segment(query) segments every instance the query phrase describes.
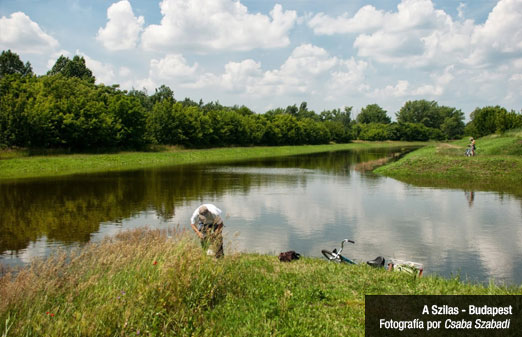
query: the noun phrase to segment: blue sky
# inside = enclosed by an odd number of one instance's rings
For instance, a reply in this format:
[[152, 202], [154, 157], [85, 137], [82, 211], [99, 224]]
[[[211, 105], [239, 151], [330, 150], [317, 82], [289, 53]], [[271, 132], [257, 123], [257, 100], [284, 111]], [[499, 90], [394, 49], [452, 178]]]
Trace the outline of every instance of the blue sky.
[[258, 112], [306, 101], [314, 111], [352, 106], [355, 116], [365, 105], [377, 103], [392, 117], [407, 100], [426, 99], [461, 109], [467, 116], [477, 106], [500, 105], [520, 112], [522, 105], [522, 0], [489, 1], [403, 0], [352, 1], [340, 0], [311, 1], [305, 0], [278, 1], [264, 0], [124, 0], [120, 1], [84, 0], [64, 1], [0, 0], [0, 50], [10, 49], [32, 64], [36, 74], [44, 74], [61, 54], [71, 57], [77, 54], [84, 56], [98, 83], [119, 84], [124, 89], [147, 89], [149, 93], [164, 83], [174, 90], [176, 99], [190, 98], [194, 100], [217, 101], [225, 105], [245, 105]]

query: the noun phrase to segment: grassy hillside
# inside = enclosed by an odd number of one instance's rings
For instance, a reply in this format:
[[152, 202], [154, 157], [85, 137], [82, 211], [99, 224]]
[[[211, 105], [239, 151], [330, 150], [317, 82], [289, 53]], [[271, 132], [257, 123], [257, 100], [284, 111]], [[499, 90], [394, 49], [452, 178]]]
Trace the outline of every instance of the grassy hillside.
[[477, 151], [476, 157], [464, 157], [465, 148], [469, 142], [468, 138], [448, 143], [440, 143], [431, 145], [413, 152], [398, 161], [376, 169], [376, 173], [392, 177], [410, 183], [418, 185], [462, 188], [467, 189], [505, 191], [518, 195], [522, 195], [522, 147], [522, 130], [514, 130], [501, 135], [491, 135], [476, 140]]
[[465, 284], [456, 279], [448, 280], [436, 277], [415, 278], [410, 275], [374, 269], [364, 265], [355, 266], [335, 264], [322, 259], [305, 258], [289, 263], [282, 263], [274, 256], [243, 254], [230, 255], [219, 261], [205, 256], [193, 236], [178, 232], [171, 233], [170, 237], [163, 231], [142, 229], [123, 233], [99, 243], [91, 243], [75, 253], [56, 255], [45, 261], [36, 262], [16, 275], [7, 275], [0, 279], [0, 334], [11, 336], [128, 336], [144, 335], [159, 336], [264, 336], [275, 335], [298, 336], [364, 336], [364, 294], [522, 294], [522, 288], [511, 288]]

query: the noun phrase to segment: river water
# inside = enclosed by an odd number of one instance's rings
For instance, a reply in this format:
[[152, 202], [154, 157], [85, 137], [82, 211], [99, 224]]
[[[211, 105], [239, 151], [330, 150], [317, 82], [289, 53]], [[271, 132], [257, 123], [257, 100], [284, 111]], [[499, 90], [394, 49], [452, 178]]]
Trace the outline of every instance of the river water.
[[94, 174], [0, 183], [0, 264], [4, 266], [24, 265], [36, 257], [45, 257], [57, 248], [76, 247], [90, 241], [96, 241], [122, 230], [145, 226], [153, 228], [189, 228], [189, 217], [200, 203], [213, 203], [224, 211], [225, 233], [225, 249], [227, 253], [241, 251], [278, 255], [280, 251], [294, 250], [306, 256], [321, 257], [321, 249], [334, 249], [343, 238], [353, 239], [357, 243], [345, 249], [346, 256], [363, 261], [382, 255], [388, 258], [412, 260], [424, 264], [425, 273], [446, 276], [460, 275], [461, 279], [485, 283], [492, 279], [497, 283], [522, 284], [522, 201], [517, 197], [505, 193], [417, 187], [392, 179], [375, 175], [369, 170], [384, 159], [407, 149], [382, 149], [376, 150], [344, 151], [276, 158], [225, 164], [185, 166], [114, 173]]

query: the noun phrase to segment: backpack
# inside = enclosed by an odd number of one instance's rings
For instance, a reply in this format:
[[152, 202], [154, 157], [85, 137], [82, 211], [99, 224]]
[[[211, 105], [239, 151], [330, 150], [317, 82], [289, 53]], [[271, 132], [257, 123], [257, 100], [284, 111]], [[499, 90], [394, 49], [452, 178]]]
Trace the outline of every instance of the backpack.
[[298, 253], [292, 250], [293, 251], [281, 252], [279, 255], [279, 260], [282, 262], [290, 262], [290, 261], [299, 259], [301, 255]]

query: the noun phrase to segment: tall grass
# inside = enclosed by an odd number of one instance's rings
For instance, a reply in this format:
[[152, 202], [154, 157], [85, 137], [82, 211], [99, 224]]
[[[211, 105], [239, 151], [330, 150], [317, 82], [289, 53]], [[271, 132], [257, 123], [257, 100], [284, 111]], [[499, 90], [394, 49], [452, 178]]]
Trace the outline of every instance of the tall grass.
[[522, 294], [522, 288], [512, 288], [464, 284], [457, 279], [448, 280], [436, 277], [419, 279], [406, 275], [377, 270], [363, 265], [353, 266], [334, 264], [318, 259], [306, 258], [290, 263], [280, 263], [276, 257], [250, 254], [231, 254], [220, 260], [205, 256], [196, 241], [183, 232], [140, 229], [121, 233], [100, 243], [91, 243], [79, 250], [55, 255], [45, 260], [36, 261], [16, 274], [4, 275], [0, 280], [0, 335], [5, 336], [297, 336], [364, 336], [364, 294]]

